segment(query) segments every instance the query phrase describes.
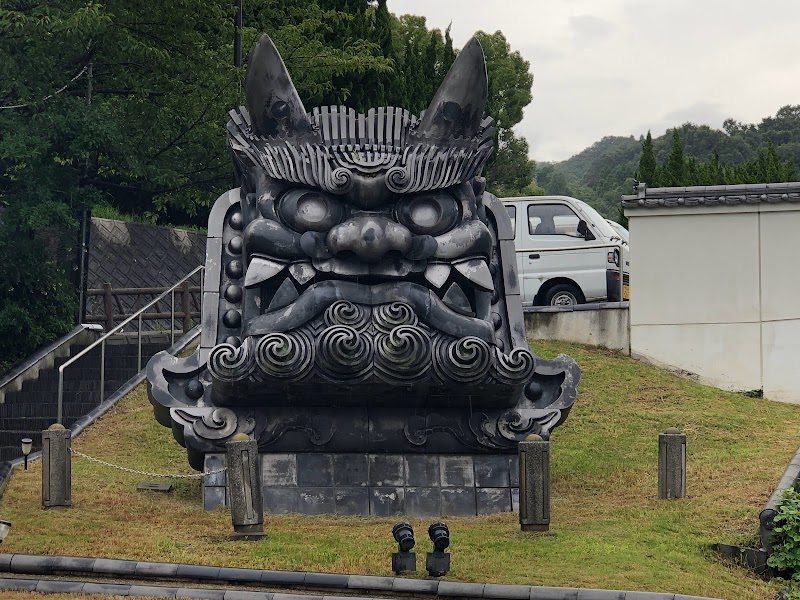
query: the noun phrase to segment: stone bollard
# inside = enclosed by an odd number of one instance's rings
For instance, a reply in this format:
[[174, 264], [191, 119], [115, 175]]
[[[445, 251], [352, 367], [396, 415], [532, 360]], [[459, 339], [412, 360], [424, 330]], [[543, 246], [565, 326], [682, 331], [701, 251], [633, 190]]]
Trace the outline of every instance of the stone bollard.
[[60, 424], [54, 424], [42, 432], [42, 505], [46, 508], [71, 506], [71, 431]]
[[519, 455], [519, 519], [522, 531], [535, 532], [549, 531], [550, 515], [550, 485], [549, 442], [544, 440], [538, 435], [533, 434], [526, 437], [525, 441], [519, 443], [518, 447]]
[[240, 540], [258, 540], [266, 535], [263, 528], [263, 507], [259, 468], [258, 451], [257, 442], [244, 433], [236, 433], [226, 445], [228, 499], [234, 531], [230, 538]]
[[659, 433], [658, 471], [658, 495], [660, 499], [674, 499], [686, 497], [686, 435], [676, 428], [670, 427], [663, 433]]

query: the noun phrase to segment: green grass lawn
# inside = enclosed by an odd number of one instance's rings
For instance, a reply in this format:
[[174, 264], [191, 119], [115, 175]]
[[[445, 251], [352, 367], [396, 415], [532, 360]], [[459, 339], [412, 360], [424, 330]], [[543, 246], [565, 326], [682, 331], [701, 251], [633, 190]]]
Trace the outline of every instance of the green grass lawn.
[[[707, 548], [713, 542], [749, 545], [757, 544], [757, 516], [799, 444], [800, 407], [715, 390], [609, 351], [553, 342], [535, 342], [536, 352], [549, 357], [564, 351], [578, 360], [583, 372], [579, 396], [572, 413], [551, 439], [552, 500], [551, 512], [553, 536], [520, 533], [516, 514], [446, 519], [451, 531], [452, 579], [550, 586], [571, 586], [669, 592], [734, 599], [765, 599], [773, 596], [779, 586], [762, 581], [744, 569], [726, 564]], [[66, 554], [249, 567], [390, 575], [391, 525], [398, 519], [335, 517], [265, 516], [269, 537], [258, 543], [235, 543], [225, 539], [232, 526], [226, 511], [202, 512], [199, 481], [177, 480], [175, 492], [169, 495], [134, 491], [136, 483], [144, 478], [110, 469], [73, 457], [73, 508], [44, 511], [40, 506], [41, 469], [38, 460], [28, 472], [16, 471], [0, 503], [0, 517], [14, 524], [1, 549], [5, 552]], [[153, 418], [143, 385], [72, 443], [76, 449], [111, 462], [147, 471], [190, 473], [183, 450]], [[688, 435], [688, 498], [670, 502], [657, 500], [657, 433], [672, 425]], [[428, 551], [427, 522], [411, 519], [418, 533], [417, 553]]]

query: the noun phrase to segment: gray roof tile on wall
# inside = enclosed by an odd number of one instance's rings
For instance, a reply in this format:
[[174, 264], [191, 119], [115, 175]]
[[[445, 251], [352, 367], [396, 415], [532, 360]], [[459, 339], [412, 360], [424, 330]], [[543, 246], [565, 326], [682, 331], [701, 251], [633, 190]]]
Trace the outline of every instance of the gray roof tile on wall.
[[789, 202], [800, 203], [800, 182], [782, 183], [745, 184], [712, 186], [650, 188], [644, 183], [638, 185], [636, 195], [622, 196], [622, 206], [627, 209], [658, 208], [668, 208], [680, 206], [699, 206], [730, 205]]

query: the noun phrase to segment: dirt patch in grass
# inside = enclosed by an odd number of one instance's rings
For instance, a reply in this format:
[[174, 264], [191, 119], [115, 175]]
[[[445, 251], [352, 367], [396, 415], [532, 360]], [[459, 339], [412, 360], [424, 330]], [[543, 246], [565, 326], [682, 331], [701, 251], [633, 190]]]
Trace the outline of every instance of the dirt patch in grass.
[[[711, 543], [754, 544], [758, 513], [799, 445], [800, 407], [751, 398], [706, 387], [616, 353], [566, 344], [535, 342], [536, 352], [549, 357], [563, 351], [575, 357], [584, 371], [578, 400], [568, 420], [552, 437], [552, 537], [520, 533], [516, 514], [447, 519], [452, 538], [452, 580], [656, 591], [725, 598], [766, 600], [779, 588], [721, 561], [707, 548]], [[75, 456], [73, 464], [73, 509], [46, 511], [40, 508], [41, 470], [37, 461], [28, 472], [15, 473], [0, 504], [0, 516], [14, 523], [2, 551], [78, 555], [263, 568], [390, 575], [391, 527], [397, 519], [286, 515], [265, 517], [269, 535], [263, 542], [243, 544], [226, 540], [231, 525], [227, 511], [202, 511], [199, 480], [176, 480], [176, 490], [169, 495], [135, 491], [136, 483], [146, 478], [109, 469]], [[191, 474], [185, 455], [168, 430], [155, 423], [143, 385], [73, 442], [76, 449], [114, 463], [146, 471]], [[672, 425], [688, 434], [688, 499], [670, 502], [657, 500], [657, 434]], [[423, 558], [430, 545], [424, 534], [429, 520], [411, 519], [419, 537], [417, 551]]]

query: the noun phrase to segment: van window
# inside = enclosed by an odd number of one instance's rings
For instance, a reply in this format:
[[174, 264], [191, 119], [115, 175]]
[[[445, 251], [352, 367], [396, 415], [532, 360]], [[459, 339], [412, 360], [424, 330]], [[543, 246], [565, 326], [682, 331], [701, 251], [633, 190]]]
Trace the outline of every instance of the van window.
[[516, 207], [514, 206], [505, 206], [506, 209], [511, 221], [512, 226], [512, 230], [516, 231]]
[[569, 207], [559, 204], [530, 204], [528, 207], [528, 217], [529, 231], [531, 235], [563, 235], [571, 237], [581, 237], [577, 230], [580, 219]]

